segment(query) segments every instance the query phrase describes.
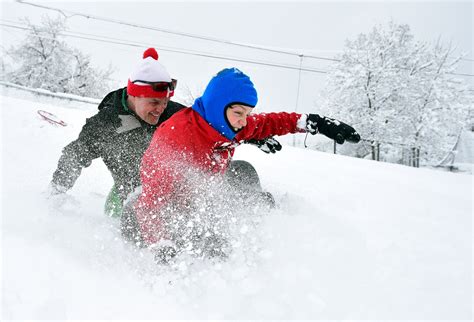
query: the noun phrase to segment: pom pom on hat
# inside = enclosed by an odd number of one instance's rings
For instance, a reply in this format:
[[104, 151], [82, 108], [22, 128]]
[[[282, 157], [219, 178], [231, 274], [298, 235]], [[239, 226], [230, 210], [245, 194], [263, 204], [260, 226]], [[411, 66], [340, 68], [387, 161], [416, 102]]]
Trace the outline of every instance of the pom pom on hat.
[[158, 60], [158, 52], [153, 48], [149, 48], [143, 52], [143, 59], [137, 66], [128, 79], [127, 91], [128, 95], [138, 97], [153, 97], [157, 98], [170, 97], [174, 96], [174, 91], [169, 89], [162, 91], [155, 91], [150, 84], [144, 82], [165, 82], [169, 83], [172, 81], [171, 77], [163, 65]]
[[148, 48], [143, 54], [143, 59], [146, 59], [147, 57], [151, 57], [155, 59], [157, 61], [159, 56], [155, 48]]

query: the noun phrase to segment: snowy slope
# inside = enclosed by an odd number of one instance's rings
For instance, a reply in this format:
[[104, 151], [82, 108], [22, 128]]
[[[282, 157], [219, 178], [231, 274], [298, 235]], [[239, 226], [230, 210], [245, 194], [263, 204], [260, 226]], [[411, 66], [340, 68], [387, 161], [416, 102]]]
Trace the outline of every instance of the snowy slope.
[[[381, 163], [286, 147], [276, 155], [269, 156], [252, 147], [239, 147], [235, 157], [251, 161], [260, 173], [264, 187], [276, 195], [281, 208], [254, 218], [242, 218], [240, 229], [242, 243], [229, 260], [223, 263], [183, 258], [182, 263], [170, 268], [156, 267], [147, 251], [136, 251], [121, 241], [117, 220], [103, 216], [103, 202], [113, 180], [99, 159], [85, 170], [74, 188], [63, 197], [48, 199], [44, 194], [63, 146], [76, 137], [86, 117], [95, 113], [94, 109], [74, 109], [3, 96], [1, 103], [2, 131], [2, 290], [1, 319], [182, 319], [425, 319], [472, 319], [472, 210], [473, 205], [472, 176]], [[38, 118], [36, 109], [45, 109], [58, 115], [67, 123], [68, 127], [54, 127]]]

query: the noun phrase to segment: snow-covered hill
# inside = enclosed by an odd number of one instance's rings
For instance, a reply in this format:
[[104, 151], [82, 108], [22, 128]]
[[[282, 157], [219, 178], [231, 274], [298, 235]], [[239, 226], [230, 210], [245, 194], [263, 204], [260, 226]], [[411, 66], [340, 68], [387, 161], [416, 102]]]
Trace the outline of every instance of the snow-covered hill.
[[[472, 238], [473, 176], [412, 168], [287, 147], [275, 155], [266, 155], [252, 147], [240, 147], [235, 157], [251, 161], [260, 173], [264, 188], [274, 193], [281, 207], [266, 214], [242, 219], [240, 230], [242, 243], [229, 260], [223, 263], [185, 258], [174, 267], [157, 267], [146, 251], [138, 251], [122, 243], [117, 220], [103, 216], [103, 202], [113, 180], [99, 159], [85, 170], [74, 188], [63, 197], [47, 199], [45, 193], [63, 146], [76, 137], [86, 117], [95, 113], [95, 107], [77, 109], [3, 96], [1, 103], [2, 131], [2, 286], [1, 319], [131, 319], [373, 319], [423, 319], [470, 320], [472, 316]], [[40, 119], [37, 109], [50, 111], [61, 117], [69, 126], [53, 126]]]

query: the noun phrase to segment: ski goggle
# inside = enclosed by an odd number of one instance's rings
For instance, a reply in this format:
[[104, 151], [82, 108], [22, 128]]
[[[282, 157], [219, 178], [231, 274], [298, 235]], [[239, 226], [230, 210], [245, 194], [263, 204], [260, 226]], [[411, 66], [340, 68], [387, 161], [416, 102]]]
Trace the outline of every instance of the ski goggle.
[[141, 80], [136, 80], [131, 83], [138, 83], [136, 82], [143, 83], [150, 85], [154, 91], [159, 92], [163, 92], [168, 90], [173, 91], [175, 90], [177, 84], [177, 80], [173, 78], [171, 82], [153, 82]]

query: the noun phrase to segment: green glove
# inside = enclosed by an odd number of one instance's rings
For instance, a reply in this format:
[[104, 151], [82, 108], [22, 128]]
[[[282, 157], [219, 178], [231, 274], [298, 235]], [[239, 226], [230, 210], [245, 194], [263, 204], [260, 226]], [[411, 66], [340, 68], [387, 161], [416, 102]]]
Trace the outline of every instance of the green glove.
[[122, 202], [119, 197], [115, 184], [110, 191], [107, 197], [104, 207], [104, 211], [107, 216], [114, 218], [120, 218], [122, 213]]

